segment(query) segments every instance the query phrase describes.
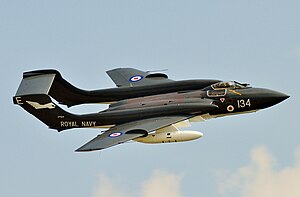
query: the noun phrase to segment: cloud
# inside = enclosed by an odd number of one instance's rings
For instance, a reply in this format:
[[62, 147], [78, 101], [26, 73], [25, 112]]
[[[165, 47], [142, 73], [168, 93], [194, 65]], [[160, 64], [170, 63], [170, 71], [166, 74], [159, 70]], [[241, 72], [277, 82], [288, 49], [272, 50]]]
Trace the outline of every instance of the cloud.
[[[163, 197], [167, 196], [178, 197], [183, 197], [180, 191], [180, 182], [183, 176], [174, 174], [160, 170], [154, 170], [152, 174], [149, 179], [145, 180], [140, 186], [139, 184], [140, 191], [135, 191], [137, 192], [131, 196], [136, 196], [138, 195], [142, 197]], [[119, 187], [115, 187], [115, 185], [122, 185], [115, 182], [115, 181], [102, 174], [99, 178], [99, 182], [93, 193], [92, 197], [130, 197], [130, 192], [125, 190], [126, 186], [125, 187], [123, 183], [123, 189]], [[128, 183], [128, 187], [132, 187], [132, 184]]]
[[296, 151], [295, 158], [295, 162], [292, 166], [287, 166], [279, 170], [274, 170], [275, 161], [271, 154], [263, 147], [254, 148], [251, 154], [252, 158], [250, 164], [246, 166], [240, 168], [234, 172], [223, 172], [219, 174], [219, 182], [218, 193], [222, 196], [229, 196], [256, 197], [281, 197], [285, 196], [292, 197], [300, 197], [300, 149]]
[[159, 170], [154, 170], [153, 174], [152, 175], [149, 180], [145, 181], [142, 185], [142, 197], [163, 197], [167, 196], [178, 197], [182, 197], [182, 195], [180, 191], [180, 184], [181, 176], [169, 173]]
[[99, 183], [97, 187], [96, 187], [94, 192], [92, 196], [95, 197], [122, 197], [124, 196], [121, 191], [116, 190], [115, 184], [105, 175], [100, 175], [99, 179]]

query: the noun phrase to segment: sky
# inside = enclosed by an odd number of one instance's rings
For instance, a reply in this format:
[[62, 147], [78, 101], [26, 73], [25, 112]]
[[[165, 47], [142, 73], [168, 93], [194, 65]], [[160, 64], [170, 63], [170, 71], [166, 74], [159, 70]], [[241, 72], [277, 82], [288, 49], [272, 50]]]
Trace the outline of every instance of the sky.
[[[53, 196], [94, 197], [142, 197], [163, 196], [186, 197], [237, 197], [284, 196], [295, 197], [300, 195], [300, 142], [299, 118], [300, 80], [300, 2], [296, 0], [262, 0], [166, 1], [120, 1], [82, 0], [64, 1], [34, 1], [0, 0], [0, 22], [1, 108], [0, 156], [0, 196], [13, 197], [19, 196], [28, 197]], [[153, 145], [130, 143], [114, 147], [101, 152], [81, 153], [73, 151], [100, 133], [98, 129], [74, 129], [59, 133], [50, 129], [18, 106], [11, 102], [25, 71], [50, 68], [59, 70], [65, 79], [80, 88], [89, 90], [106, 88], [115, 86], [104, 71], [119, 67], [130, 67], [148, 71], [167, 69], [166, 73], [173, 80], [194, 79], [206, 79], [235, 80], [249, 83], [254, 87], [262, 87], [284, 92], [292, 97], [280, 104], [256, 113], [215, 119], [200, 123], [194, 123], [189, 130], [201, 131], [205, 137], [190, 142]], [[108, 105], [87, 105], [66, 109], [74, 113], [96, 112], [105, 109]]]

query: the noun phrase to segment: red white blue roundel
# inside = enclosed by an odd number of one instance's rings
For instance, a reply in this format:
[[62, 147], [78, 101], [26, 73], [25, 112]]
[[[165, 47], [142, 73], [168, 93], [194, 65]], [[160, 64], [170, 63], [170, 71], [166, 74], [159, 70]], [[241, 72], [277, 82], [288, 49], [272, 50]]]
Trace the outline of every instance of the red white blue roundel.
[[129, 81], [134, 82], [135, 82], [139, 81], [143, 79], [143, 76], [139, 75], [134, 75], [136, 76], [132, 76], [129, 80]]
[[109, 134], [109, 137], [113, 138], [121, 136], [123, 133], [121, 132], [117, 132]]

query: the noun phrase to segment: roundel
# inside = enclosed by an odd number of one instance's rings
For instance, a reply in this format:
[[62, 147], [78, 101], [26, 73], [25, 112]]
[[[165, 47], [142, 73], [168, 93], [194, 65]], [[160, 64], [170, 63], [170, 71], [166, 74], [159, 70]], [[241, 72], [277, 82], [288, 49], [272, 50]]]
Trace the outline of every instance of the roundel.
[[143, 79], [143, 76], [139, 75], [135, 75], [135, 76], [130, 77], [129, 81], [134, 82], [135, 82], [139, 81]]
[[230, 112], [234, 111], [234, 107], [231, 105], [230, 104], [227, 108], [228, 111]]
[[123, 133], [121, 132], [117, 132], [109, 134], [109, 137], [113, 138], [121, 136]]

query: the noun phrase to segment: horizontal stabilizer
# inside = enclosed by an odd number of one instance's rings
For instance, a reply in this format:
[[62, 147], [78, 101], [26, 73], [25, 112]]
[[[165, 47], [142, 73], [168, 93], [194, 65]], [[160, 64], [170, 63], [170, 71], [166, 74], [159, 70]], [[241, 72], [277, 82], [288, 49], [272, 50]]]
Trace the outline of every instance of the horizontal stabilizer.
[[52, 73], [49, 72], [48, 74], [38, 75], [33, 75], [33, 72], [31, 76], [30, 73], [24, 73], [23, 78], [23, 79], [20, 84], [18, 89], [16, 95], [21, 95], [40, 94], [48, 94], [52, 85], [53, 82], [56, 74]]

